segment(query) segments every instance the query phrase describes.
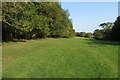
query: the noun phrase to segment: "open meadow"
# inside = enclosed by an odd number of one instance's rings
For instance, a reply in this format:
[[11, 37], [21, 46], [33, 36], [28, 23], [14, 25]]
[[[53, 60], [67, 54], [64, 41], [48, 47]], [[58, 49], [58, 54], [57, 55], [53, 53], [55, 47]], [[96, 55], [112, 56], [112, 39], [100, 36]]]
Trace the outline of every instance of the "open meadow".
[[92, 39], [84, 38], [49, 38], [45, 39], [31, 40], [27, 40], [24, 42], [4, 42], [2, 48], [3, 62], [3, 78], [117, 78], [118, 76], [118, 46], [116, 42], [105, 41], [101, 41]]

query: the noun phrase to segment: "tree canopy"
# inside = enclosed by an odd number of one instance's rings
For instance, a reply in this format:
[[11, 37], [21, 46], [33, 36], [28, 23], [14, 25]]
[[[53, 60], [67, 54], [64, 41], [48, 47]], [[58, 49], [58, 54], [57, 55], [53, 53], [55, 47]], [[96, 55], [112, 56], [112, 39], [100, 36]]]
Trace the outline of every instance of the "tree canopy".
[[11, 40], [16, 39], [27, 39], [38, 38], [55, 37], [73, 37], [75, 33], [75, 29], [74, 31], [71, 19], [69, 19], [69, 14], [68, 10], [65, 10], [61, 8], [61, 4], [57, 2], [3, 2], [2, 5], [3, 10], [2, 11], [2, 18], [3, 28], [2, 26], [3, 34], [3, 41]]
[[104, 29], [99, 29], [101, 30], [97, 29], [95, 30], [94, 33], [94, 37], [95, 39], [106, 40], [119, 41], [120, 41], [120, 36], [119, 38], [120, 32], [120, 15], [114, 23], [109, 22], [100, 24], [99, 26], [103, 28]]
[[115, 41], [120, 41], [120, 16], [118, 16], [116, 21], [115, 21], [114, 25], [112, 29], [112, 39]]

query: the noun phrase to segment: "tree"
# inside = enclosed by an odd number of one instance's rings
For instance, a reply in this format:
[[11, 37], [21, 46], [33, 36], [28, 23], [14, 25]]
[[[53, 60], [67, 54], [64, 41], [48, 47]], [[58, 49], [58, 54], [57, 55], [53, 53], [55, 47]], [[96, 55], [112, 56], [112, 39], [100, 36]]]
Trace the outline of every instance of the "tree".
[[85, 37], [90, 38], [94, 37], [93, 36], [92, 33], [86, 33]]
[[114, 23], [108, 22], [106, 23], [101, 23], [99, 26], [105, 29], [105, 28], [110, 27], [108, 28], [112, 28], [113, 24]]
[[111, 35], [112, 31], [113, 23], [109, 22], [105, 23], [100, 23], [102, 24], [98, 25], [104, 29], [98, 30], [98, 29], [94, 31], [94, 37], [95, 39], [106, 40], [111, 40], [111, 37], [112, 33]]
[[95, 39], [103, 40], [105, 36], [104, 31], [103, 29], [99, 30], [100, 29], [96, 29], [93, 34]]
[[75, 32], [76, 36], [80, 37], [80, 32], [76, 32], [76, 34]]
[[114, 25], [112, 29], [112, 40], [116, 41], [120, 41], [120, 16], [118, 16], [116, 21], [115, 21]]
[[3, 12], [2, 19], [3, 25], [2, 29], [4, 34], [3, 35], [3, 41], [11, 40], [16, 39], [32, 39], [33, 37], [36, 38], [56, 37], [73, 37], [75, 33], [75, 31], [73, 29], [72, 21], [73, 20], [69, 19], [70, 14], [69, 14], [68, 10], [63, 10], [60, 4], [61, 3], [56, 2], [52, 3], [53, 2], [45, 2], [47, 3], [41, 2], [7, 2], [3, 2], [3, 6], [2, 4], [3, 9], [2, 12]]
[[85, 37], [86, 33], [84, 32], [80, 32], [80, 37]]

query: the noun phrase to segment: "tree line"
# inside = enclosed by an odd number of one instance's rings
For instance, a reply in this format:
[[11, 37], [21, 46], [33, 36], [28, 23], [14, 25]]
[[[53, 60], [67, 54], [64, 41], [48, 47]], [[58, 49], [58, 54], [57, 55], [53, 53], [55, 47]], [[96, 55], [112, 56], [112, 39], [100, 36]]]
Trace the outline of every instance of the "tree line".
[[92, 33], [80, 32], [76, 32], [76, 36], [81, 37], [92, 38], [93, 36], [93, 34]]
[[102, 23], [98, 26], [102, 27], [102, 29], [97, 29], [92, 33], [78, 32], [76, 32], [76, 36], [81, 37], [93, 38], [99, 40], [103, 40], [116, 41], [120, 41], [120, 16], [118, 16], [116, 21], [112, 23], [113, 22]]
[[34, 39], [38, 38], [55, 37], [53, 38], [60, 37], [73, 37], [75, 34], [75, 30], [73, 28], [72, 21], [69, 17], [70, 15], [68, 11], [69, 10], [64, 10], [59, 2], [2, 2], [2, 33], [3, 41], [8, 41], [16, 39]]
[[[75, 35], [75, 31], [73, 28], [72, 21], [69, 17], [70, 15], [68, 11], [69, 10], [64, 10], [59, 2], [2, 2], [2, 20], [1, 19], [0, 21], [2, 21], [2, 36], [3, 41], [8, 41], [16, 39], [34, 39], [38, 38], [55, 37], [53, 38], [62, 37], [74, 37]], [[76, 31], [76, 36], [83, 37], [92, 38], [100, 40], [105, 40], [120, 41], [120, 36], [119, 38], [120, 32], [120, 17], [119, 15], [117, 19], [114, 23], [106, 22], [108, 23], [103, 23], [99, 25], [103, 29], [96, 29], [93, 33], [77, 32]]]

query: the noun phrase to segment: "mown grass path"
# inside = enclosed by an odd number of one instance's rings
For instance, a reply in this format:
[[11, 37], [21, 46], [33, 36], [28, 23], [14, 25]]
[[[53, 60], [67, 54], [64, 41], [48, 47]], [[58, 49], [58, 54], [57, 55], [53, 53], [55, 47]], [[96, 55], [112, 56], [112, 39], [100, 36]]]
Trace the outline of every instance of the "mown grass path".
[[62, 38], [58, 39], [48, 38], [49, 39], [33, 40], [32, 40], [24, 42], [11, 42], [3, 43], [3, 77], [6, 78], [111, 78], [115, 77], [114, 78], [118, 77], [118, 45], [114, 42], [103, 41], [99, 41], [91, 39], [81, 38], [68, 38], [70, 39]]

